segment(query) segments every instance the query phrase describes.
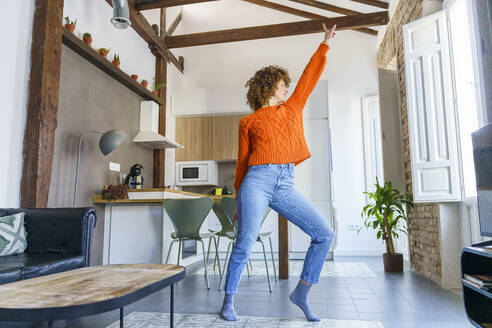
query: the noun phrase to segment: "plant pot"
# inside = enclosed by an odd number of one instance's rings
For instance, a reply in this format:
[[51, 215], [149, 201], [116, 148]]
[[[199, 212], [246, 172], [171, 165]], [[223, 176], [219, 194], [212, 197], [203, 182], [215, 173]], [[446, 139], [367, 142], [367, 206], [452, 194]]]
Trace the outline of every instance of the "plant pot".
[[67, 23], [64, 25], [66, 29], [70, 31], [72, 33], [73, 33], [75, 29], [75, 26], [76, 25]]
[[142, 81], [141, 84], [143, 87], [147, 88], [148, 84], [148, 82], [146, 81]]
[[154, 96], [158, 97], [159, 95], [158, 91], [153, 90], [152, 92], [154, 95]]
[[384, 269], [385, 272], [403, 272], [403, 254], [399, 253], [390, 254], [388, 253], [383, 253], [383, 257]]
[[134, 74], [132, 74], [131, 77], [133, 79], [136, 81], [138, 80], [138, 75]]
[[92, 40], [92, 38], [83, 37], [83, 39], [84, 43], [85, 43], [89, 46], [91, 46]]
[[112, 62], [118, 69], [120, 65], [120, 61], [118, 60], [113, 60]]

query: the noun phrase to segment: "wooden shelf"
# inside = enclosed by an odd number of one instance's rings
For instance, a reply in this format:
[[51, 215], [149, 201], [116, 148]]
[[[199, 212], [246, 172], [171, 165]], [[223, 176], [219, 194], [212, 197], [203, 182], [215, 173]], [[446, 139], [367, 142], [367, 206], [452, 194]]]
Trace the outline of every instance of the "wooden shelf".
[[489, 298], [490, 299], [492, 299], [492, 293], [489, 292], [483, 289], [477, 287], [469, 282], [463, 278], [462, 280], [463, 286], [464, 286]]
[[96, 66], [122, 84], [146, 100], [152, 100], [162, 105], [163, 103], [161, 99], [153, 95], [153, 93], [136, 81], [134, 80], [127, 74], [115, 66], [108, 60], [102, 56], [94, 49], [86, 44], [72, 33], [63, 27], [62, 42], [64, 44], [76, 52], [81, 56]]

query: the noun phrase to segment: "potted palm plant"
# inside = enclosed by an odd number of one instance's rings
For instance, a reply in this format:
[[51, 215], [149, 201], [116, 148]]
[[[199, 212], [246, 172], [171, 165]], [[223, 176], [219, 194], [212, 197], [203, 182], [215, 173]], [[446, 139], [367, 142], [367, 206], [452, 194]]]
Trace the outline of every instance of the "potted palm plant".
[[[406, 219], [406, 209], [413, 208], [413, 203], [410, 196], [406, 194], [401, 194], [398, 190], [393, 188], [391, 182], [388, 181], [384, 183], [384, 186], [380, 186], [376, 177], [376, 190], [373, 192], [363, 192], [369, 196], [369, 202], [363, 209], [360, 217], [365, 217], [364, 224], [367, 228], [372, 228], [377, 230], [376, 238], [384, 240], [386, 247], [386, 251], [383, 255], [384, 268], [385, 272], [403, 272], [403, 254], [395, 252], [393, 237], [399, 238], [399, 232], [407, 233], [406, 226], [403, 224]], [[362, 229], [360, 228], [357, 233]]]

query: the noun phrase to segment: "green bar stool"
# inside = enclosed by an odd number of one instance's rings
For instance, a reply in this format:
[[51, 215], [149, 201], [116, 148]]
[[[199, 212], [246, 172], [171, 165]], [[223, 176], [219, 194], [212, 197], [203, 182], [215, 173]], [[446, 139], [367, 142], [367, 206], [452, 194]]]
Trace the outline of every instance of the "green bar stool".
[[205, 248], [203, 239], [209, 239], [209, 248], [213, 238], [215, 246], [216, 252], [217, 255], [217, 243], [213, 233], [200, 233], [200, 229], [204, 222], [214, 203], [212, 199], [207, 197], [202, 198], [176, 199], [166, 199], [163, 201], [163, 205], [170, 218], [175, 230], [171, 235], [172, 241], [169, 248], [165, 263], [168, 263], [169, 258], [172, 247], [175, 242], [179, 242], [177, 265], [179, 265], [181, 252], [181, 245], [183, 240], [195, 240], [200, 241], [202, 245], [203, 259], [207, 289], [210, 289]]
[[[262, 245], [266, 271], [269, 287], [269, 291], [272, 292], [268, 264], [264, 242], [267, 239], [269, 239], [272, 262], [274, 273], [275, 280], [277, 280], [276, 266], [273, 254], [273, 250], [271, 238], [273, 231], [259, 233], [256, 241], [261, 243]], [[236, 207], [236, 200], [231, 197], [224, 197], [221, 201], [221, 206], [227, 218], [228, 224], [232, 229], [232, 224], [233, 214]], [[225, 282], [224, 275], [225, 277], [225, 272], [229, 258], [229, 253], [230, 253], [232, 244], [235, 242], [237, 233], [237, 223], [232, 231], [227, 231], [225, 236], [230, 239], [222, 272], [224, 273], [221, 277], [219, 285], [219, 290], [221, 290]], [[267, 207], [261, 224], [263, 224], [271, 209], [270, 207]], [[247, 264], [248, 275], [249, 277], [249, 269]], [[249, 261], [252, 270], [250, 258]], [[227, 223], [226, 225], [226, 231], [227, 229]]]

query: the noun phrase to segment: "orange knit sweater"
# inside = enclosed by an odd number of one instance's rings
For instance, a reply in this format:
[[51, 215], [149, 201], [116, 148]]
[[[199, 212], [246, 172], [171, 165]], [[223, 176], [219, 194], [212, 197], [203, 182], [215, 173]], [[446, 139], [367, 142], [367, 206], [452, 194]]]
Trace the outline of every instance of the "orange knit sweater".
[[263, 107], [241, 119], [239, 125], [239, 145], [234, 186], [236, 191], [236, 197], [249, 166], [253, 165], [273, 163], [282, 164], [294, 162], [295, 166], [311, 156], [305, 140], [303, 124], [303, 108], [323, 71], [326, 61], [326, 56], [329, 46], [325, 43], [321, 43], [305, 68], [294, 91], [287, 101], [279, 105]]

